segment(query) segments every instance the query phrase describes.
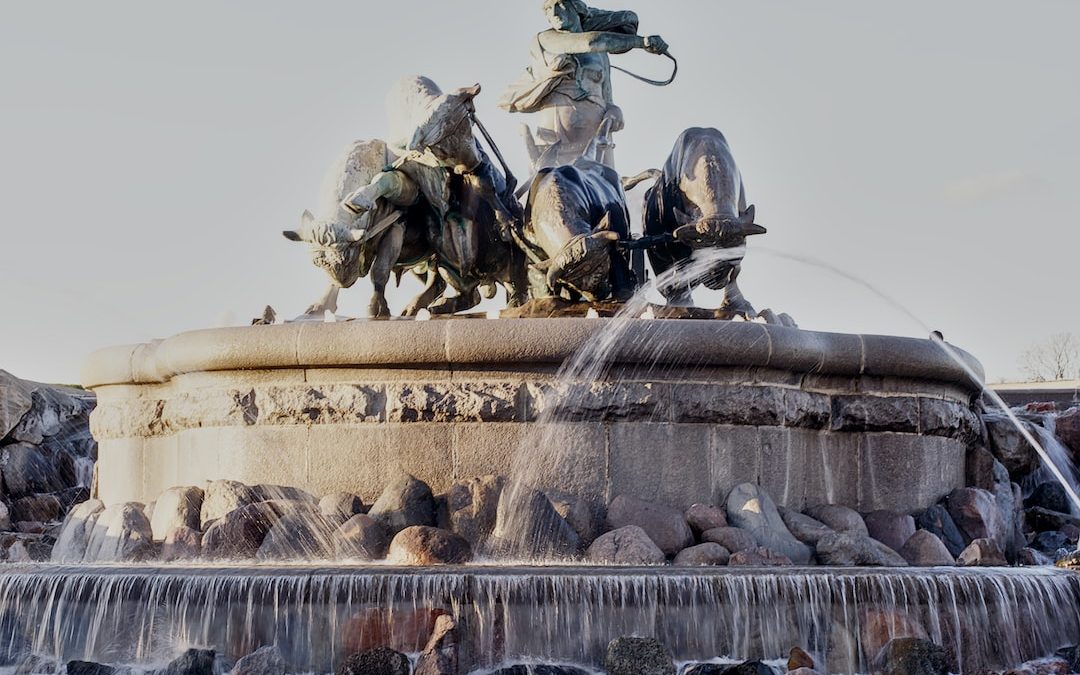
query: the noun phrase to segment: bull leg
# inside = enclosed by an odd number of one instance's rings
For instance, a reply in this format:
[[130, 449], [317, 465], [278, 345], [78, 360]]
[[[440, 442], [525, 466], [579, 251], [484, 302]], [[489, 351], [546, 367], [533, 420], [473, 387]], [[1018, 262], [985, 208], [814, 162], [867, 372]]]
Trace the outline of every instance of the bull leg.
[[478, 289], [479, 281], [475, 280], [467, 280], [452, 270], [445, 267], [440, 266], [439, 271], [443, 276], [445, 280], [458, 294], [451, 296], [444, 296], [429, 306], [429, 311], [433, 314], [452, 314], [470, 309], [481, 303], [481, 297]]
[[330, 284], [322, 296], [305, 310], [305, 314], [311, 316], [323, 316], [328, 310], [332, 313], [336, 312], [338, 296], [341, 288], [335, 284]]
[[447, 284], [435, 268], [430, 268], [427, 273], [427, 281], [425, 289], [410, 302], [403, 312], [402, 316], [414, 316], [418, 313], [420, 309], [426, 309], [445, 291]]
[[374, 262], [371, 271], [371, 276], [374, 292], [369, 305], [369, 316], [376, 318], [386, 318], [390, 316], [390, 310], [385, 296], [386, 286], [390, 278], [394, 266], [401, 251], [404, 235], [404, 226], [399, 223], [384, 232], [380, 239]]
[[732, 318], [739, 316], [747, 320], [753, 320], [758, 316], [756, 311], [752, 305], [742, 294], [737, 284], [737, 278], [742, 265], [735, 265], [728, 283], [723, 289], [723, 299], [717, 311], [726, 318]]

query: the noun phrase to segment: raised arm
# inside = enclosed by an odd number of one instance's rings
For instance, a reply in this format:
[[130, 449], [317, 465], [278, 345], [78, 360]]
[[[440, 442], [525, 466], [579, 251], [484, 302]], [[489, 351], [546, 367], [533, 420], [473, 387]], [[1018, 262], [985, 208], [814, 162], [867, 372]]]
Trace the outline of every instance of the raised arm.
[[649, 47], [651, 38], [647, 38], [637, 35], [628, 35], [620, 33], [593, 31], [578, 33], [563, 31], [549, 30], [540, 34], [538, 38], [543, 49], [549, 53], [558, 54], [605, 53], [623, 53], [636, 49], [645, 49]]

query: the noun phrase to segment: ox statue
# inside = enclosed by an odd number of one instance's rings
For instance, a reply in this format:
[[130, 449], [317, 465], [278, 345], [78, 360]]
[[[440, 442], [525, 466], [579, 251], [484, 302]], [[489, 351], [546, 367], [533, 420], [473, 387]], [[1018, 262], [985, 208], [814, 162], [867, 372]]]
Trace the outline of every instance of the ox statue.
[[582, 157], [567, 165], [541, 169], [532, 182], [526, 207], [522, 246], [534, 263], [529, 267], [532, 297], [559, 296], [574, 300], [583, 298], [591, 303], [611, 296], [619, 300], [627, 300], [635, 291], [635, 279], [625, 256], [615, 245], [617, 241], [629, 239], [629, 217], [619, 176], [614, 170], [596, 161]]
[[737, 283], [746, 236], [766, 233], [765, 228], [754, 223], [755, 208], [747, 205], [743, 182], [726, 139], [719, 130], [708, 128], [689, 128], [681, 134], [655, 183], [645, 195], [643, 240], [651, 242], [648, 253], [652, 268], [658, 276], [671, 268], [686, 265], [695, 251], [703, 249], [724, 249], [732, 254], [717, 262], [696, 278], [680, 284], [663, 286], [659, 289], [670, 304], [690, 305], [692, 289], [701, 283], [712, 290], [723, 290], [724, 296], [719, 310], [729, 317], [757, 318], [756, 311], [740, 292]]

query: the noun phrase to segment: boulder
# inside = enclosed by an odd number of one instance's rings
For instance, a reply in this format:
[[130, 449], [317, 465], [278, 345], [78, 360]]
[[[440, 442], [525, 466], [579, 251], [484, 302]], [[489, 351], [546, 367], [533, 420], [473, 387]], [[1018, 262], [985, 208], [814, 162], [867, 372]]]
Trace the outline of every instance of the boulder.
[[1046, 482], [1039, 485], [1034, 489], [1029, 497], [1024, 500], [1024, 506], [1030, 508], [1039, 507], [1052, 511], [1067, 513], [1071, 512], [1071, 502], [1064, 487], [1059, 482]]
[[597, 514], [587, 501], [573, 495], [557, 491], [548, 491], [545, 493], [555, 510], [572, 528], [578, 534], [583, 546], [587, 546], [605, 531], [605, 519]]
[[150, 519], [155, 541], [163, 541], [169, 532], [179, 527], [184, 527], [199, 530], [201, 526], [201, 514], [204, 495], [204, 491], [197, 487], [174, 487], [167, 490], [158, 496]]
[[15, 499], [40, 493], [55, 493], [74, 486], [73, 476], [66, 480], [58, 467], [54, 453], [27, 443], [16, 443], [4, 447], [0, 453], [4, 488], [8, 496]]
[[760, 547], [766, 548], [789, 559], [796, 564], [806, 564], [811, 560], [812, 550], [793, 536], [787, 528], [774, 502], [762, 488], [752, 483], [744, 483], [734, 487], [728, 495], [726, 506], [727, 517], [731, 524], [750, 533]]
[[820, 564], [842, 566], [877, 566], [900, 567], [907, 566], [907, 561], [896, 552], [884, 544], [867, 536], [838, 532], [833, 534], [823, 536], [817, 543], [817, 558]]
[[337, 524], [324, 516], [319, 508], [304, 502], [284, 502], [290, 505], [272, 525], [263, 539], [256, 554], [258, 560], [267, 561], [325, 560], [331, 557], [333, 549], [333, 535], [337, 528]]
[[325, 495], [319, 502], [319, 508], [324, 517], [342, 523], [357, 515], [365, 512], [365, 506], [361, 498], [355, 494], [344, 492], [338, 492]]
[[955, 557], [965, 548], [966, 544], [964, 537], [946, 508], [940, 505], [935, 505], [928, 508], [916, 517], [916, 524], [919, 529], [924, 529], [939, 537], [950, 553]]
[[1024, 662], [1015, 668], [1007, 671], [1008, 675], [1069, 675], [1075, 672], [1072, 668], [1070, 661], [1064, 658], [1058, 657], [1045, 657]]
[[604, 663], [605, 675], [674, 675], [676, 671], [670, 651], [656, 639], [641, 637], [620, 637], [611, 641], [608, 646]]
[[68, 564], [80, 562], [84, 560], [90, 538], [96, 526], [99, 515], [104, 511], [104, 504], [97, 500], [90, 500], [80, 504], [71, 510], [65, 520], [51, 554], [51, 562]]
[[973, 540], [969, 546], [963, 550], [958, 558], [959, 565], [984, 567], [995, 566], [1004, 566], [1008, 565], [1003, 551], [995, 540], [987, 538], [978, 538]]
[[66, 675], [113, 675], [118, 671], [115, 667], [93, 662], [74, 660], [67, 663], [66, 670]]
[[215, 650], [200, 649], [188, 649], [181, 655], [166, 665], [164, 669], [156, 671], [155, 675], [214, 675], [216, 655]]
[[668, 556], [673, 556], [683, 549], [694, 544], [694, 536], [683, 514], [677, 509], [619, 494], [608, 507], [607, 520], [609, 527], [616, 529], [632, 525], [640, 527], [657, 546]]
[[154, 547], [150, 523], [143, 512], [141, 504], [130, 502], [110, 506], [98, 513], [86, 545], [84, 562], [135, 562], [147, 559], [154, 553]]
[[1070, 549], [1074, 550], [1076, 546], [1070, 546], [1069, 538], [1064, 534], [1058, 531], [1048, 531], [1037, 534], [1030, 543], [1030, 547], [1053, 558], [1057, 557], [1058, 551], [1064, 549], [1067, 553]]
[[298, 487], [268, 484], [259, 484], [251, 487], [252, 501], [275, 501], [298, 502], [314, 508], [318, 508], [319, 499], [310, 493]]
[[895, 551], [899, 551], [916, 530], [914, 518], [907, 514], [884, 510], [876, 510], [867, 514], [864, 519], [870, 537], [886, 545]]
[[[267, 534], [278, 520], [286, 513], [292, 510], [293, 506], [291, 502], [270, 501], [251, 503], [227, 513], [215, 521], [205, 531], [202, 538], [203, 556], [210, 559], [250, 559], [255, 557]], [[206, 510], [204, 501], [204, 515]]]
[[368, 515], [380, 522], [394, 535], [409, 527], [418, 526], [427, 526], [432, 527], [436, 525], [436, 503], [430, 487], [425, 483], [408, 474], [400, 477], [385, 488], [382, 494], [369, 510]]
[[1070, 450], [1074, 464], [1080, 465], [1080, 407], [1074, 407], [1056, 416], [1055, 422], [1055, 433], [1058, 439]]
[[597, 538], [587, 549], [585, 556], [588, 561], [598, 564], [627, 565], [663, 565], [667, 558], [641, 527], [630, 525], [606, 533]]
[[682, 671], [682, 675], [777, 675], [773, 669], [760, 661], [753, 660], [737, 664], [711, 663], [700, 663], [692, 665]]
[[259, 648], [254, 652], [239, 659], [232, 668], [231, 675], [285, 675], [288, 669], [283, 655], [276, 645], [268, 645]]
[[937, 566], [952, 566], [956, 564], [954, 558], [939, 537], [926, 530], [919, 530], [911, 536], [899, 550], [900, 555], [912, 566], [928, 567]]
[[445, 495], [446, 506], [448, 513], [448, 528], [468, 541], [473, 548], [481, 548], [496, 527], [499, 501], [505, 482], [501, 476], [487, 475], [454, 483]]
[[994, 495], [989, 491], [977, 488], [957, 488], [947, 497], [947, 508], [954, 521], [968, 541], [983, 538], [993, 539], [1003, 548], [1007, 538], [1006, 526]]
[[862, 609], [860, 613], [859, 630], [860, 644], [868, 662], [872, 661], [889, 642], [897, 638], [917, 638], [928, 639], [928, 634], [923, 625], [902, 609], [880, 608]]
[[161, 549], [161, 561], [170, 562], [182, 560], [197, 560], [201, 554], [203, 533], [199, 530], [183, 525], [174, 528], [167, 533]]
[[1021, 432], [1008, 417], [1001, 415], [985, 415], [984, 419], [987, 431], [990, 451], [1004, 466], [1013, 479], [1018, 479], [1029, 474], [1038, 468], [1040, 462], [1037, 452], [1026, 439]]
[[337, 668], [336, 675], [410, 675], [410, 664], [407, 656], [387, 647], [378, 647], [348, 657]]
[[468, 542], [462, 537], [446, 530], [425, 526], [412, 526], [400, 531], [391, 542], [387, 558], [391, 562], [395, 564], [415, 566], [424, 566], [446, 564], [463, 564], [472, 559], [472, 552]]
[[1020, 566], [1036, 566], [1051, 565], [1055, 563], [1053, 559], [1042, 553], [1031, 548], [1026, 547], [1021, 549], [1017, 556], [1016, 564]]
[[702, 536], [702, 541], [715, 543], [722, 546], [732, 553], [743, 551], [749, 551], [758, 548], [755, 538], [747, 531], [734, 527], [719, 527], [705, 532]]
[[258, 501], [257, 496], [253, 488], [236, 481], [226, 480], [216, 480], [208, 483], [205, 489], [200, 514], [201, 529], [206, 530], [207, 523], [220, 519], [228, 513]]
[[434, 631], [439, 617], [450, 613], [444, 608], [400, 605], [392, 608], [380, 607], [369, 607], [348, 618], [342, 625], [342, 642], [345, 654], [354, 654], [380, 647], [387, 647], [406, 653], [416, 653], [422, 651]]
[[718, 507], [701, 504], [694, 504], [685, 512], [685, 518], [695, 536], [700, 538], [703, 533], [711, 529], [722, 527], [726, 527], [728, 523], [723, 509]]
[[794, 564], [789, 558], [765, 548], [759, 548], [754, 550], [744, 551], [739, 551], [731, 554], [728, 561], [729, 567], [756, 566], [768, 566], [772, 567], [791, 566]]
[[791, 648], [787, 662], [787, 671], [794, 671], [801, 668], [810, 669], [815, 669], [815, 663], [811, 655], [801, 648], [797, 646]]
[[1048, 510], [1040, 507], [1034, 507], [1025, 510], [1026, 523], [1031, 530], [1038, 532], [1052, 530], [1062, 530], [1070, 526], [1080, 526], [1080, 518], [1073, 516], [1068, 513], [1057, 512]]
[[88, 415], [94, 406], [95, 400], [93, 394], [65, 387], [57, 387], [26, 383], [33, 389], [31, 396], [31, 407], [8, 434], [10, 440], [40, 445], [48, 438], [85, 434], [88, 427]]
[[675, 557], [673, 563], [678, 566], [709, 566], [726, 565], [730, 557], [730, 552], [720, 545], [711, 542], [707, 542], [681, 550]]
[[331, 539], [335, 558], [339, 559], [344, 558], [365, 561], [379, 560], [386, 556], [391, 539], [389, 530], [380, 522], [365, 514], [358, 514], [351, 518], [333, 532]]
[[442, 615], [436, 620], [435, 628], [427, 644], [417, 660], [413, 675], [459, 675], [459, 662], [457, 625], [453, 618], [448, 615]]
[[[49, 494], [39, 494], [21, 498], [12, 502], [10, 512], [10, 521], [19, 522], [51, 523], [61, 520], [64, 516], [64, 509], [62, 503], [56, 496]], [[0, 513], [0, 525], [8, 513], [5, 507]]]
[[32, 404], [32, 394], [35, 388], [34, 384], [20, 379], [3, 370], [0, 370], [0, 441], [4, 440], [8, 435], [19, 423], [25, 414], [31, 410]]
[[536, 664], [517, 664], [505, 667], [490, 672], [489, 675], [592, 675], [591, 672], [574, 666], [562, 665]]
[[875, 657], [874, 670], [882, 675], [946, 675], [949, 671], [949, 662], [946, 651], [941, 647], [925, 639], [913, 637], [902, 637], [890, 640]]
[[822, 536], [836, 531], [814, 518], [783, 507], [777, 507], [785, 524], [794, 537], [803, 543], [812, 546], [816, 546], [817, 542]]
[[857, 512], [845, 506], [833, 504], [821, 504], [806, 509], [804, 513], [839, 533], [846, 533], [864, 536], [869, 536], [869, 532], [863, 519]]
[[581, 549], [581, 539], [575, 531], [558, 513], [543, 493], [524, 486], [508, 486], [503, 489], [499, 499], [495, 529], [492, 534], [492, 546], [496, 552], [509, 557], [537, 560], [553, 558], [567, 558], [577, 555]]

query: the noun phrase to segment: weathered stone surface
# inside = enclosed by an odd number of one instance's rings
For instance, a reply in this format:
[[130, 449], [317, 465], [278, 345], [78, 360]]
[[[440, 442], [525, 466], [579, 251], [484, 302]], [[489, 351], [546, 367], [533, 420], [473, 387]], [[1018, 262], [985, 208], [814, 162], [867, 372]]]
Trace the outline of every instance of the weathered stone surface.
[[589, 546], [605, 529], [604, 518], [595, 512], [586, 501], [573, 495], [555, 491], [549, 491], [545, 493], [555, 510], [573, 529], [578, 534], [583, 546]]
[[792, 389], [786, 389], [784, 393], [784, 426], [791, 428], [824, 429], [829, 427], [832, 411], [831, 399], [828, 395]]
[[410, 475], [403, 475], [386, 487], [382, 494], [369, 511], [368, 515], [380, 522], [389, 529], [392, 534], [396, 534], [408, 527], [417, 526], [434, 526], [436, 522], [436, 503], [430, 487], [425, 483]]
[[924, 627], [914, 618], [902, 609], [870, 608], [860, 612], [859, 632], [861, 645], [864, 655], [870, 663], [890, 641], [899, 638], [916, 638], [927, 639], [928, 635]]
[[1038, 485], [1032, 493], [1024, 502], [1024, 507], [1040, 507], [1052, 511], [1068, 513], [1071, 507], [1071, 502], [1064, 487], [1058, 482], [1048, 482]]
[[171, 562], [181, 560], [197, 560], [201, 554], [203, 532], [184, 525], [180, 525], [172, 529], [166, 534], [161, 551], [161, 559], [165, 562]]
[[230, 675], [285, 675], [288, 668], [283, 655], [276, 645], [266, 645], [238, 660], [232, 669]]
[[757, 549], [757, 542], [749, 532], [735, 527], [720, 527], [706, 531], [702, 536], [702, 541], [719, 544], [732, 553]]
[[503, 489], [499, 499], [495, 529], [492, 534], [492, 545], [495, 551], [510, 557], [538, 560], [550, 558], [565, 558], [576, 555], [582, 548], [581, 539], [574, 530], [558, 513], [543, 493], [524, 486], [508, 486]]
[[14, 376], [4, 370], [0, 370], [0, 442], [18, 425], [24, 415], [31, 410], [33, 385]]
[[18, 498], [35, 494], [57, 492], [73, 486], [73, 482], [64, 479], [56, 463], [54, 453], [27, 443], [17, 443], [4, 447], [0, 453], [0, 464], [3, 468], [3, 482], [7, 495], [12, 498]]
[[345, 558], [365, 561], [378, 560], [385, 557], [391, 540], [390, 531], [380, 522], [365, 514], [359, 514], [354, 516], [332, 533], [332, 544], [335, 558]]
[[559, 665], [535, 664], [517, 664], [491, 671], [490, 675], [593, 675], [590, 672], [573, 666]]
[[996, 500], [992, 493], [978, 488], [959, 488], [951, 492], [947, 500], [947, 508], [957, 526], [969, 541], [982, 538], [991, 538], [1002, 548], [1007, 539], [1007, 530]]
[[955, 565], [955, 560], [945, 545], [938, 536], [926, 530], [918, 530], [905, 543], [899, 550], [900, 555], [912, 566], [950, 566]]
[[869, 532], [861, 515], [852, 509], [841, 505], [833, 504], [823, 504], [806, 508], [804, 513], [837, 532], [865, 536], [869, 536]]
[[197, 530], [201, 528], [201, 513], [204, 494], [203, 489], [196, 487], [173, 487], [159, 495], [150, 518], [155, 540], [162, 541], [170, 531], [181, 526]]
[[1080, 465], [1080, 407], [1074, 407], [1056, 416], [1055, 421], [1055, 435], [1071, 451], [1074, 464]]
[[390, 562], [397, 564], [418, 566], [448, 564], [463, 564], [472, 559], [472, 552], [467, 540], [451, 532], [428, 526], [412, 526], [400, 531], [391, 542], [387, 557]]
[[[49, 494], [39, 494], [21, 498], [12, 502], [10, 512], [10, 520], [16, 522], [27, 522], [46, 523], [55, 522], [62, 519], [64, 515], [62, 504], [56, 496]], [[0, 524], [8, 513], [6, 508], [0, 511]]]
[[919, 428], [919, 410], [918, 399], [914, 397], [884, 397], [857, 395], [837, 395], [832, 397], [831, 430], [836, 431], [865, 431], [917, 433]]
[[252, 488], [236, 481], [226, 480], [216, 480], [210, 482], [205, 489], [200, 511], [200, 520], [203, 528], [207, 522], [215, 520], [234, 510], [248, 505], [256, 501], [256, 495]]
[[485, 382], [469, 382], [457, 384], [432, 383], [389, 385], [387, 395], [387, 420], [391, 422], [440, 421], [485, 422], [509, 422], [519, 419], [518, 404], [520, 385], [511, 383]]
[[975, 538], [961, 553], [958, 557], [958, 564], [962, 566], [1004, 566], [1008, 564], [1004, 554], [999, 545], [995, 540], [988, 538]]
[[290, 508], [284, 508], [282, 516], [273, 523], [260, 545], [256, 554], [257, 560], [268, 561], [323, 560], [329, 558], [334, 549], [333, 535], [337, 528], [337, 523], [323, 516], [321, 510], [305, 504], [295, 504]]
[[1039, 466], [1039, 459], [1036, 451], [1023, 436], [1010, 419], [1003, 416], [984, 416], [989, 440], [989, 449], [994, 455], [1005, 467], [1013, 479], [1018, 479], [1034, 471]]
[[1051, 530], [1061, 530], [1069, 526], [1075, 526], [1080, 527], [1080, 518], [1064, 513], [1052, 511], [1038, 507], [1025, 509], [1025, 516], [1027, 524], [1032, 530], [1037, 532]]
[[253, 501], [272, 501], [293, 502], [313, 508], [318, 508], [319, 499], [310, 493], [300, 488], [289, 485], [260, 484], [251, 486]]
[[87, 543], [84, 562], [134, 562], [146, 559], [154, 550], [150, 523], [143, 512], [141, 503], [125, 503], [107, 507], [96, 516], [96, 521]]
[[786, 409], [785, 390], [778, 387], [731, 385], [706, 385], [695, 384], [674, 387], [674, 420], [685, 422], [755, 426], [780, 426], [783, 422]]
[[216, 657], [216, 651], [207, 649], [188, 649], [183, 654], [172, 661], [162, 670], [156, 672], [160, 675], [214, 675], [214, 669]]
[[6, 504], [0, 501], [0, 531], [9, 531], [13, 526], [10, 512]]
[[467, 540], [474, 549], [483, 545], [495, 528], [498, 510], [498, 504], [505, 482], [501, 476], [493, 475], [486, 475], [455, 483], [447, 492], [446, 501], [450, 529]]
[[448, 615], [441, 615], [436, 621], [434, 630], [427, 644], [417, 660], [413, 675], [459, 675], [459, 662], [457, 625], [453, 618]]
[[757, 485], [750, 483], [743, 483], [732, 489], [727, 498], [726, 509], [728, 519], [733, 525], [749, 532], [759, 546], [766, 548], [790, 559], [797, 564], [804, 564], [810, 561], [812, 550], [797, 539], [789, 532], [774, 503], [767, 493]]
[[751, 550], [734, 552], [729, 558], [728, 565], [732, 567], [749, 566], [768, 566], [772, 567], [787, 566], [792, 566], [794, 563], [787, 557], [765, 548], [758, 548]]
[[277, 521], [286, 513], [292, 510], [293, 504], [289, 502], [270, 501], [253, 503], [231, 511], [218, 519], [204, 532], [202, 542], [203, 556], [212, 559], [249, 559], [255, 557], [267, 534]]
[[794, 537], [803, 543], [812, 546], [816, 546], [817, 542], [822, 536], [836, 531], [814, 518], [783, 507], [777, 507], [785, 524]]
[[681, 550], [675, 557], [673, 563], [678, 566], [705, 566], [726, 565], [730, 557], [730, 552], [718, 544], [707, 542]]
[[67, 388], [30, 384], [33, 389], [31, 396], [31, 407], [8, 434], [9, 440], [39, 445], [47, 438], [70, 433], [73, 427], [86, 429], [88, 413], [94, 408], [95, 400], [93, 395]]
[[685, 518], [695, 536], [700, 538], [703, 533], [708, 530], [720, 527], [726, 527], [728, 523], [723, 509], [718, 507], [701, 504], [694, 504], [685, 512]]
[[811, 655], [801, 648], [797, 646], [791, 648], [787, 664], [787, 668], [789, 672], [802, 668], [811, 669], [815, 668], [815, 663]]
[[928, 508], [916, 517], [916, 524], [918, 528], [928, 531], [940, 538], [950, 554], [955, 557], [966, 547], [965, 539], [946, 508], [940, 505], [935, 505]]
[[52, 552], [51, 558], [52, 562], [61, 563], [76, 563], [84, 560], [91, 535], [95, 529], [98, 517], [105, 508], [103, 503], [97, 500], [89, 500], [78, 505], [71, 510], [65, 520]]
[[705, 663], [695, 664], [682, 671], [682, 675], [776, 675], [776, 671], [760, 661], [754, 660], [733, 665], [729, 664]]
[[1053, 559], [1042, 553], [1031, 548], [1025, 547], [1018, 552], [1016, 564], [1020, 566], [1034, 566], [1051, 565], [1055, 563]]
[[899, 551], [916, 530], [914, 518], [909, 515], [886, 510], [877, 510], [865, 515], [864, 520], [870, 537], [885, 544], [895, 551]]
[[588, 561], [599, 564], [626, 565], [659, 565], [664, 564], [666, 557], [662, 550], [651, 540], [643, 529], [633, 524], [606, 533], [597, 538], [586, 551], [585, 556]]
[[345, 522], [354, 516], [365, 512], [365, 506], [360, 497], [354, 494], [345, 492], [337, 492], [324, 496], [319, 502], [319, 508], [322, 514], [329, 519]]
[[1012, 483], [1008, 471], [986, 448], [976, 447], [968, 450], [966, 460], [967, 482], [968, 486], [986, 490], [993, 494], [1004, 528], [1000, 543], [1010, 560], [1024, 546], [1022, 502], [1019, 488]]
[[1058, 552], [1064, 549], [1067, 553], [1071, 550], [1075, 550], [1075, 546], [1070, 546], [1069, 537], [1058, 531], [1048, 531], [1037, 534], [1030, 543], [1031, 548], [1041, 552], [1053, 558], [1057, 556]]
[[117, 672], [117, 669], [111, 666], [97, 663], [77, 660], [68, 661], [66, 668], [67, 675], [112, 675]]
[[1027, 661], [1006, 672], [1006, 675], [1069, 675], [1074, 672], [1071, 665], [1070, 661], [1064, 658], [1056, 657], [1046, 657]]
[[907, 566], [907, 562], [896, 552], [884, 544], [867, 536], [838, 532], [821, 537], [818, 542], [816, 551], [819, 562], [826, 565], [849, 566], [890, 566], [900, 567]]
[[610, 527], [616, 529], [632, 525], [640, 527], [657, 546], [668, 556], [672, 556], [694, 543], [693, 534], [683, 514], [677, 510], [662, 505], [640, 500], [624, 495], [618, 495], [608, 507], [607, 520]]
[[949, 671], [948, 657], [944, 649], [928, 640], [914, 637], [901, 637], [890, 641], [875, 658], [875, 672], [880, 672], [884, 675], [946, 675]]
[[272, 424], [349, 424], [380, 421], [386, 404], [386, 395], [382, 387], [353, 384], [324, 384], [314, 386], [291, 387], [281, 386], [255, 389], [258, 409], [257, 423]]
[[580, 421], [595, 420], [653, 420], [666, 418], [671, 397], [669, 386], [647, 382], [625, 381], [599, 381], [586, 384], [558, 385], [547, 382], [531, 382], [526, 385], [527, 419], [531, 421], [556, 415], [559, 419]]
[[670, 651], [660, 642], [652, 638], [632, 637], [620, 637], [611, 641], [608, 646], [604, 663], [605, 675], [675, 675], [675, 667]]
[[410, 664], [408, 658], [403, 654], [387, 647], [379, 647], [347, 657], [337, 668], [336, 675], [410, 675]]

